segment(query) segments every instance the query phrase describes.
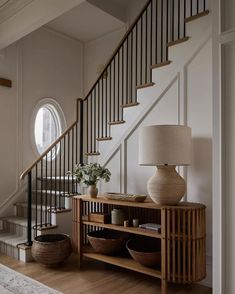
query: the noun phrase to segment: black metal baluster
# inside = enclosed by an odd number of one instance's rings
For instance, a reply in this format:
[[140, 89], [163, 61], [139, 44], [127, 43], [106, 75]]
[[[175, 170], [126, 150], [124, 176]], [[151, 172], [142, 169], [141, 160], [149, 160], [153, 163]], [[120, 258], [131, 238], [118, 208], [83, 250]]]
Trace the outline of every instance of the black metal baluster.
[[107, 86], [108, 80], [107, 82], [108, 76], [107, 70], [106, 68], [105, 75], [105, 101], [106, 107], [105, 122], [105, 136], [107, 137], [111, 135], [109, 134], [108, 133], [108, 84]]
[[28, 192], [27, 215], [27, 245], [30, 246], [32, 245], [32, 171], [29, 171], [28, 176]]
[[[75, 127], [75, 138], [76, 136], [75, 143], [75, 164], [79, 163], [78, 162], [78, 121]], [[81, 101], [80, 103], [80, 107], [81, 107]], [[79, 117], [79, 122], [80, 120], [80, 115]], [[80, 112], [80, 108], [79, 109]]]
[[133, 97], [132, 98], [133, 92], [132, 94], [133, 90], [132, 92], [133, 84], [133, 34], [131, 31], [130, 36], [130, 97], [129, 102], [132, 103]]
[[148, 66], [148, 20], [147, 9], [146, 7], [145, 16], [145, 82], [147, 85], [148, 81], [148, 69], [149, 71]]
[[[71, 166], [71, 170], [74, 171], [74, 126], [72, 129], [72, 148], [71, 153], [72, 157], [71, 161], [72, 159]], [[74, 195], [74, 177], [72, 174], [71, 178], [72, 176], [72, 192]]]
[[[63, 166], [63, 192], [61, 196], [59, 197], [61, 198], [63, 198], [59, 200], [62, 201], [60, 200], [64, 199], [65, 194], [66, 190], [65, 191], [66, 187], [66, 137], [68, 136], [65, 136], [64, 139], [64, 148], [63, 152], [64, 154], [63, 161], [64, 159]], [[61, 209], [62, 207], [62, 203], [60, 208]]]
[[199, 0], [196, 0], [196, 14], [200, 13], [199, 12]]
[[127, 37], [126, 44], [126, 99], [125, 104], [128, 104], [129, 98], [129, 63], [128, 65], [129, 61], [129, 50], [128, 43], [129, 37]]
[[99, 139], [100, 137], [100, 88], [99, 81], [97, 86], [98, 90], [98, 96], [97, 101], [98, 105], [97, 118], [98, 123], [97, 124], [97, 134]]
[[48, 161], [47, 157], [47, 153], [46, 155], [45, 166], [45, 179], [46, 183], [45, 196], [45, 220], [44, 218], [45, 222], [45, 226], [47, 226], [47, 217], [48, 205], [47, 207], [48, 199], [48, 181], [47, 166]]
[[[58, 143], [55, 147], [55, 152], [54, 167], [55, 171], [54, 169], [54, 176], [55, 180], [54, 181], [54, 185], [55, 193], [57, 193], [57, 179], [58, 181], [57, 176], [57, 168], [58, 152]], [[57, 209], [57, 197], [55, 197], [54, 200], [54, 207], [56, 211]], [[50, 223], [51, 221], [51, 214], [50, 216]]]
[[53, 175], [53, 152], [52, 154], [53, 147], [50, 152], [50, 198], [49, 205], [50, 203], [50, 208], [48, 212], [48, 224], [50, 219], [49, 215], [50, 217], [52, 210], [52, 191]]
[[94, 151], [95, 153], [97, 149], [96, 138], [96, 106], [95, 93], [93, 89], [91, 96], [92, 94], [91, 98], [93, 101], [93, 135], [94, 147]]
[[[83, 165], [84, 164], [83, 157], [83, 141], [84, 127], [83, 123], [84, 115], [84, 101], [80, 101], [80, 118], [79, 116], [80, 122], [80, 133], [79, 131], [80, 137], [80, 149], [79, 147], [80, 154], [79, 163]], [[76, 149], [77, 151], [77, 148]]]
[[155, 25], [156, 29], [155, 34], [155, 64], [158, 64], [158, 49], [159, 51], [158, 42], [158, 1], [156, 0], [155, 3], [156, 3], [155, 10], [156, 14], [155, 15]]
[[100, 96], [101, 100], [101, 136], [103, 139], [104, 135], [104, 101], [103, 92], [102, 85], [101, 81], [99, 81], [100, 85], [100, 93], [101, 91], [100, 95], [101, 97]]
[[60, 140], [59, 145], [60, 143], [59, 147], [60, 145], [59, 150], [60, 150], [59, 159], [59, 196], [58, 194], [59, 200], [59, 209], [61, 209], [61, 202], [60, 200], [62, 188], [61, 186], [62, 182], [62, 143]]
[[102, 75], [101, 80], [101, 84], [102, 96], [101, 94], [102, 98], [101, 96], [102, 105], [101, 103], [102, 109], [101, 107], [102, 111], [102, 118], [101, 122], [102, 130], [102, 137], [104, 137], [105, 136], [104, 131], [104, 119], [105, 115], [104, 106], [104, 80]]
[[143, 45], [143, 15], [141, 15], [140, 24], [140, 85], [142, 85], [143, 84], [142, 79], [142, 73], [143, 63], [142, 65], [143, 61], [143, 47], [142, 49]]
[[161, 33], [160, 31], [161, 35], [161, 62], [163, 62], [163, 16], [164, 18], [163, 11], [163, 0], [161, 0]]
[[[169, 20], [169, 0], [166, 0], [166, 22], [165, 33], [166, 39], [165, 43], [167, 44], [168, 42], [168, 28], [169, 22], [168, 24]], [[166, 61], [168, 61], [168, 47], [166, 46], [165, 50], [166, 54]]]
[[119, 52], [118, 50], [117, 57], [117, 104], [118, 108], [117, 109], [117, 117], [119, 121], [120, 119], [120, 100], [119, 89], [120, 85], [119, 76], [119, 68], [120, 64], [119, 59]]
[[113, 65], [113, 73], [114, 71], [113, 79], [113, 97], [114, 99], [113, 104], [114, 120], [115, 122], [116, 118], [116, 92], [115, 94], [116, 90], [115, 86], [116, 84], [116, 80], [115, 82], [116, 78], [116, 68], [115, 59], [114, 57], [113, 63], [114, 67]]
[[122, 46], [122, 105], [124, 105], [124, 43]]
[[181, 21], [180, 16], [180, 0], [178, 0], [178, 8], [177, 6], [178, 10], [178, 39], [180, 39], [180, 25]]
[[203, 0], [203, 11], [206, 11], [206, 0]]
[[[150, 5], [150, 67], [153, 63], [152, 57], [153, 53], [152, 45], [153, 43], [153, 4], [151, 0]], [[152, 82], [152, 71], [150, 68], [150, 82]]]
[[43, 223], [42, 224], [43, 217], [42, 213], [43, 209], [43, 159], [41, 159], [41, 167], [40, 165], [41, 171], [41, 176], [40, 174], [41, 182], [41, 189], [40, 202], [41, 206], [40, 207], [40, 226], [42, 229]]
[[89, 99], [87, 99], [86, 102], [86, 125], [87, 135], [86, 133], [87, 137], [86, 136], [87, 143], [87, 154], [89, 151]]
[[172, 40], [170, 41], [174, 41], [174, 25], [175, 21], [174, 14], [174, 0], [172, 0], [172, 34], [171, 38]]
[[36, 192], [35, 197], [35, 209], [36, 207], [35, 214], [35, 236], [37, 236], [37, 230], [38, 214], [38, 164], [36, 164], [35, 169], [35, 180], [36, 178], [35, 187], [36, 191], [35, 194]]
[[[65, 172], [70, 171], [70, 150], [71, 152], [70, 147], [70, 130], [67, 135], [68, 145], [68, 151], [67, 158], [68, 156], [67, 161], [67, 171]], [[69, 195], [70, 193], [70, 175], [67, 175], [67, 191]]]
[[[90, 101], [90, 143], [91, 147], [90, 148], [90, 152], [93, 153], [93, 109], [92, 96], [92, 92], [90, 96], [89, 95]], [[102, 130], [102, 138], [103, 136], [103, 128]], [[103, 120], [103, 114], [102, 116], [102, 122]]]
[[136, 49], [135, 68], [135, 86], [138, 86], [138, 21], [136, 25], [136, 31], [135, 29], [136, 33], [136, 38], [135, 42], [136, 40], [136, 46], [135, 44]]
[[186, 0], [184, 0], [184, 12], [183, 17], [184, 15], [183, 26], [183, 37], [187, 36], [186, 35], [186, 25], [185, 21], [186, 17]]
[[109, 77], [110, 75], [110, 82], [109, 80], [110, 84], [110, 88], [109, 93], [110, 91], [109, 95], [110, 93], [109, 101], [110, 101], [109, 105], [110, 115], [109, 120], [111, 123], [112, 119], [112, 61], [110, 64], [110, 72]]

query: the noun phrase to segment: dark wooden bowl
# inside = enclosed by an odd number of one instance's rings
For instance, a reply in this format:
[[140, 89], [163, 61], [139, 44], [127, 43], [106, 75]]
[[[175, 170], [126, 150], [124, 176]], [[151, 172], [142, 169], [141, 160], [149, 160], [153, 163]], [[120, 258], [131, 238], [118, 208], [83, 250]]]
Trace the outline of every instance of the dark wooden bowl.
[[66, 235], [62, 234], [48, 234], [46, 235], [41, 235], [36, 237], [33, 242], [32, 249], [32, 255], [33, 257], [36, 261], [45, 265], [51, 265], [58, 264], [62, 262], [70, 256], [72, 250], [71, 248], [71, 244], [70, 237]]
[[139, 239], [141, 238], [137, 238], [135, 239], [131, 239], [127, 242], [126, 246], [129, 252], [133, 259], [142, 265], [146, 266], [147, 267], [153, 267], [160, 266], [161, 264], [161, 245], [160, 240], [148, 238]]
[[104, 229], [106, 230], [95, 231], [89, 232], [87, 236], [90, 243], [94, 250], [98, 253], [109, 255], [115, 254], [125, 249], [125, 244], [128, 237], [128, 235], [124, 233], [116, 231], [108, 230]]

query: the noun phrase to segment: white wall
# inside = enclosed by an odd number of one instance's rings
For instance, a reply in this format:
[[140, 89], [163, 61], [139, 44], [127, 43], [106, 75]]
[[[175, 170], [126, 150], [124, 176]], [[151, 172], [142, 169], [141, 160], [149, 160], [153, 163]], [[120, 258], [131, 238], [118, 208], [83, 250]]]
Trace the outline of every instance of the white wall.
[[82, 97], [83, 93], [83, 83], [82, 76], [83, 72], [82, 63], [82, 47], [81, 43], [75, 41], [47, 31], [43, 29], [40, 29], [3, 50], [4, 56], [0, 58], [0, 76], [13, 79], [13, 86], [11, 89], [0, 87], [0, 113], [1, 121], [0, 134], [1, 138], [0, 151], [1, 164], [0, 165], [0, 206], [18, 191], [21, 183], [19, 179], [20, 174], [37, 156], [34, 152], [31, 140], [31, 121], [33, 109], [39, 100], [46, 97], [54, 98], [60, 105], [64, 112], [68, 127], [75, 119], [75, 102], [77, 97]]
[[235, 255], [234, 253], [235, 239], [234, 231], [235, 223], [234, 211], [235, 207], [234, 195], [235, 189], [235, 183], [234, 179], [235, 175], [235, 155], [234, 151], [235, 145], [235, 121], [234, 119], [235, 105], [234, 101], [235, 93], [235, 23], [234, 19], [235, 5], [233, 0], [224, 1], [218, 0], [213, 2], [213, 9], [214, 13], [213, 24], [213, 78], [214, 114], [214, 123], [214, 176], [213, 181], [214, 195], [214, 203], [213, 207], [214, 219], [213, 244], [215, 269], [213, 278], [214, 282], [215, 294], [231, 294], [235, 293], [235, 282], [234, 278], [235, 264]]
[[126, 31], [125, 27], [109, 34], [107, 34], [102, 37], [86, 43], [84, 45], [84, 90], [85, 96], [93, 85], [99, 76], [97, 73], [97, 66], [101, 64], [106, 65], [110, 58], [113, 52], [119, 43]]

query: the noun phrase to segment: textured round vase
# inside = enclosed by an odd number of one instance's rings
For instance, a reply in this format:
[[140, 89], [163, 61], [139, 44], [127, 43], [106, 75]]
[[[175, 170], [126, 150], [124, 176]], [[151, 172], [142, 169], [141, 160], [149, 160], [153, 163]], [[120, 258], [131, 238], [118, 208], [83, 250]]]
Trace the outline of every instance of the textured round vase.
[[150, 196], [153, 201], [158, 204], [165, 205], [174, 205], [178, 203], [182, 198], [185, 193], [186, 189], [185, 181], [176, 171], [174, 166], [157, 166], [157, 170], [154, 176], [150, 178], [147, 184], [147, 189]]
[[91, 185], [89, 186], [88, 187], [87, 192], [88, 196], [90, 196], [92, 198], [96, 198], [98, 194], [98, 190], [96, 186], [97, 185]]

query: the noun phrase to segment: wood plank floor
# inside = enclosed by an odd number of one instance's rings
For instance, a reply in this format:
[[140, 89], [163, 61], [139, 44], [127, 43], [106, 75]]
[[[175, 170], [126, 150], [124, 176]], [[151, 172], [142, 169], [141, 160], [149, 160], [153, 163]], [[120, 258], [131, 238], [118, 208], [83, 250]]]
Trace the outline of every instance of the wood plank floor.
[[[58, 267], [50, 268], [44, 266], [33, 262], [26, 264], [4, 255], [0, 254], [0, 263], [1, 263], [46, 285], [50, 287], [58, 290], [65, 294], [102, 294], [106, 293], [119, 294], [160, 294], [160, 280], [126, 270], [99, 262], [91, 260], [84, 260], [82, 269], [79, 272], [77, 265], [76, 256], [72, 255], [66, 262]], [[182, 286], [171, 284], [169, 287], [169, 294], [173, 293], [184, 294], [188, 293], [195, 294], [212, 294], [212, 289], [199, 285]]]

